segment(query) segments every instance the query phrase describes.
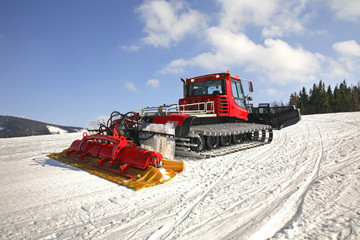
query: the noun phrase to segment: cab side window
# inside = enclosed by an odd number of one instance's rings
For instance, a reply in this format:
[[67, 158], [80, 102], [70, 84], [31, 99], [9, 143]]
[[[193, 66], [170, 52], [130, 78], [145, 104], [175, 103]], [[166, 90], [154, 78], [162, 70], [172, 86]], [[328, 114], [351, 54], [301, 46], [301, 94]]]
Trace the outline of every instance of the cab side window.
[[231, 83], [232, 91], [234, 99], [237, 105], [245, 109], [246, 109], [244, 96], [243, 93], [240, 82], [238, 81], [232, 80]]

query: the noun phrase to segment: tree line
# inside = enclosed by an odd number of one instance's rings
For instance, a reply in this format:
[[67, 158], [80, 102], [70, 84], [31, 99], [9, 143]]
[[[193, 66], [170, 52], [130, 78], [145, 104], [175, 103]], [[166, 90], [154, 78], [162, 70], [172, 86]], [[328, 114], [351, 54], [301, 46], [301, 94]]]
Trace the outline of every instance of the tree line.
[[321, 79], [318, 84], [313, 84], [313, 87], [308, 91], [303, 87], [299, 93], [295, 92], [290, 95], [290, 99], [289, 104], [294, 105], [299, 108], [302, 115], [311, 114], [326, 113], [343, 112], [360, 111], [360, 82], [355, 86], [347, 86], [346, 80], [336, 85], [333, 90], [330, 85], [326, 87], [324, 82]]

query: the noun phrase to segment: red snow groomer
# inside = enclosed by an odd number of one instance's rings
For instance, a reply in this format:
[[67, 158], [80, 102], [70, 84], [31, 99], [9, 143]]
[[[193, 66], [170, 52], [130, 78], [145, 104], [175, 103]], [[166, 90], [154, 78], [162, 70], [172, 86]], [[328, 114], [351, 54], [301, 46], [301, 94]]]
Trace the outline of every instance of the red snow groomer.
[[[140, 147], [158, 152], [173, 159], [173, 154], [201, 158], [218, 156], [272, 142], [273, 136], [273, 131], [295, 124], [300, 120], [300, 111], [293, 106], [271, 107], [267, 102], [255, 107], [250, 103], [252, 99], [250, 95], [253, 91], [252, 81], [243, 79], [237, 76], [232, 75], [228, 72], [224, 73], [218, 73], [182, 79], [184, 97], [178, 100], [178, 104], [141, 108], [125, 114], [114, 111], [105, 125], [101, 123], [99, 131], [112, 136], [115, 128], [118, 134]], [[244, 82], [248, 84], [248, 91], [243, 86]]]
[[[117, 115], [122, 116], [121, 120], [111, 120], [106, 125], [118, 124], [122, 134], [139, 146], [146, 144], [153, 137], [168, 137], [169, 132], [155, 130], [168, 125], [172, 125], [174, 129], [172, 135], [175, 139], [175, 154], [200, 158], [218, 156], [272, 142], [273, 136], [273, 131], [295, 124], [300, 120], [300, 111], [293, 106], [271, 107], [267, 102], [255, 107], [250, 103], [252, 99], [250, 95], [253, 91], [253, 85], [251, 81], [232, 75], [228, 72], [224, 73], [218, 73], [182, 79], [184, 97], [178, 100], [178, 104], [167, 105], [138, 109], [125, 115], [115, 112], [111, 115], [110, 119]], [[163, 146], [155, 150], [162, 153], [169, 147]], [[247, 95], [243, 86], [244, 81], [248, 85]]]
[[[101, 124], [95, 135], [84, 135], [83, 139], [73, 142], [69, 150], [57, 155], [59, 160], [76, 162], [98, 175], [111, 173], [129, 179], [121, 182], [126, 186], [129, 182], [141, 187], [161, 183], [174, 176], [176, 172], [184, 169], [184, 162], [168, 160], [173, 159], [175, 154], [199, 158], [214, 157], [272, 142], [273, 136], [273, 130], [293, 125], [300, 120], [300, 113], [294, 106], [272, 107], [268, 104], [259, 104], [258, 108], [250, 104], [251, 99], [250, 94], [253, 90], [252, 82], [233, 75], [228, 72], [205, 75], [191, 78], [182, 79], [184, 96], [177, 104], [143, 108], [124, 114], [114, 111], [106, 123]], [[248, 95], [244, 92], [243, 82], [248, 83]], [[103, 172], [98, 173], [99, 169]]]

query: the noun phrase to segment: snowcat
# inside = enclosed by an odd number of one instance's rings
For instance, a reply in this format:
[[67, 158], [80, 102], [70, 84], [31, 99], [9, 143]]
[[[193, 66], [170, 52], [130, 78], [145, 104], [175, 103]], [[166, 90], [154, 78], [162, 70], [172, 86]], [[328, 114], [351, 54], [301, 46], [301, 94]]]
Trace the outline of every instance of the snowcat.
[[[250, 103], [252, 99], [250, 95], [253, 91], [253, 82], [233, 75], [229, 71], [225, 73], [218, 73], [183, 79], [183, 97], [175, 104], [143, 108], [124, 114], [113, 112], [107, 124], [99, 127], [109, 129], [109, 126], [116, 125], [127, 139], [132, 139], [138, 146], [155, 145], [153, 143], [147, 144], [149, 139], [163, 136], [166, 140], [162, 143], [158, 141], [156, 150], [162, 152], [174, 152], [171, 145], [175, 145], [175, 154], [200, 158], [218, 156], [272, 142], [273, 131], [295, 124], [300, 120], [300, 111], [293, 106], [271, 107], [269, 103], [261, 103], [257, 108]], [[162, 130], [155, 130], [167, 125], [172, 125], [174, 129], [173, 133]], [[248, 83], [248, 95], [244, 91], [243, 82]], [[172, 137], [174, 144], [169, 144]], [[120, 118], [115, 120], [116, 116]]]
[[[228, 70], [226, 73], [218, 73], [183, 79], [183, 97], [175, 104], [142, 108], [123, 114], [116, 111], [112, 112], [108, 121], [101, 124], [98, 130], [88, 130], [97, 132], [91, 136], [84, 133], [83, 139], [74, 141], [70, 148], [61, 153], [49, 155], [58, 160], [84, 169], [99, 176], [127, 186], [134, 189], [138, 189], [167, 181], [184, 169], [184, 162], [171, 160], [176, 155], [199, 158], [214, 157], [269, 143], [273, 140], [273, 129], [280, 129], [297, 123], [300, 119], [300, 111], [293, 106], [272, 107], [267, 103], [255, 107], [250, 103], [253, 90], [252, 81], [231, 75]], [[248, 84], [248, 94], [244, 93], [243, 82]]]

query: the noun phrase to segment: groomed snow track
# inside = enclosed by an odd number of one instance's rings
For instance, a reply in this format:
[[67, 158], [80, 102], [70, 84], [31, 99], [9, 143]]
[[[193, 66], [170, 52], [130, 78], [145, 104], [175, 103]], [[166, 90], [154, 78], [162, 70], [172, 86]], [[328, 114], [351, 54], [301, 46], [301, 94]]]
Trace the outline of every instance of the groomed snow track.
[[81, 137], [81, 133], [16, 138], [8, 139], [0, 139], [0, 177], [2, 185], [0, 191], [0, 239], [140, 239], [196, 239], [200, 240], [225, 239], [360, 239], [360, 112], [303, 116], [301, 121], [295, 125], [274, 132], [273, 143], [215, 158], [199, 159], [176, 157], [185, 162], [185, 170], [167, 183], [138, 191], [134, 191], [125, 187], [108, 181], [47, 157], [51, 152], [59, 152]]

